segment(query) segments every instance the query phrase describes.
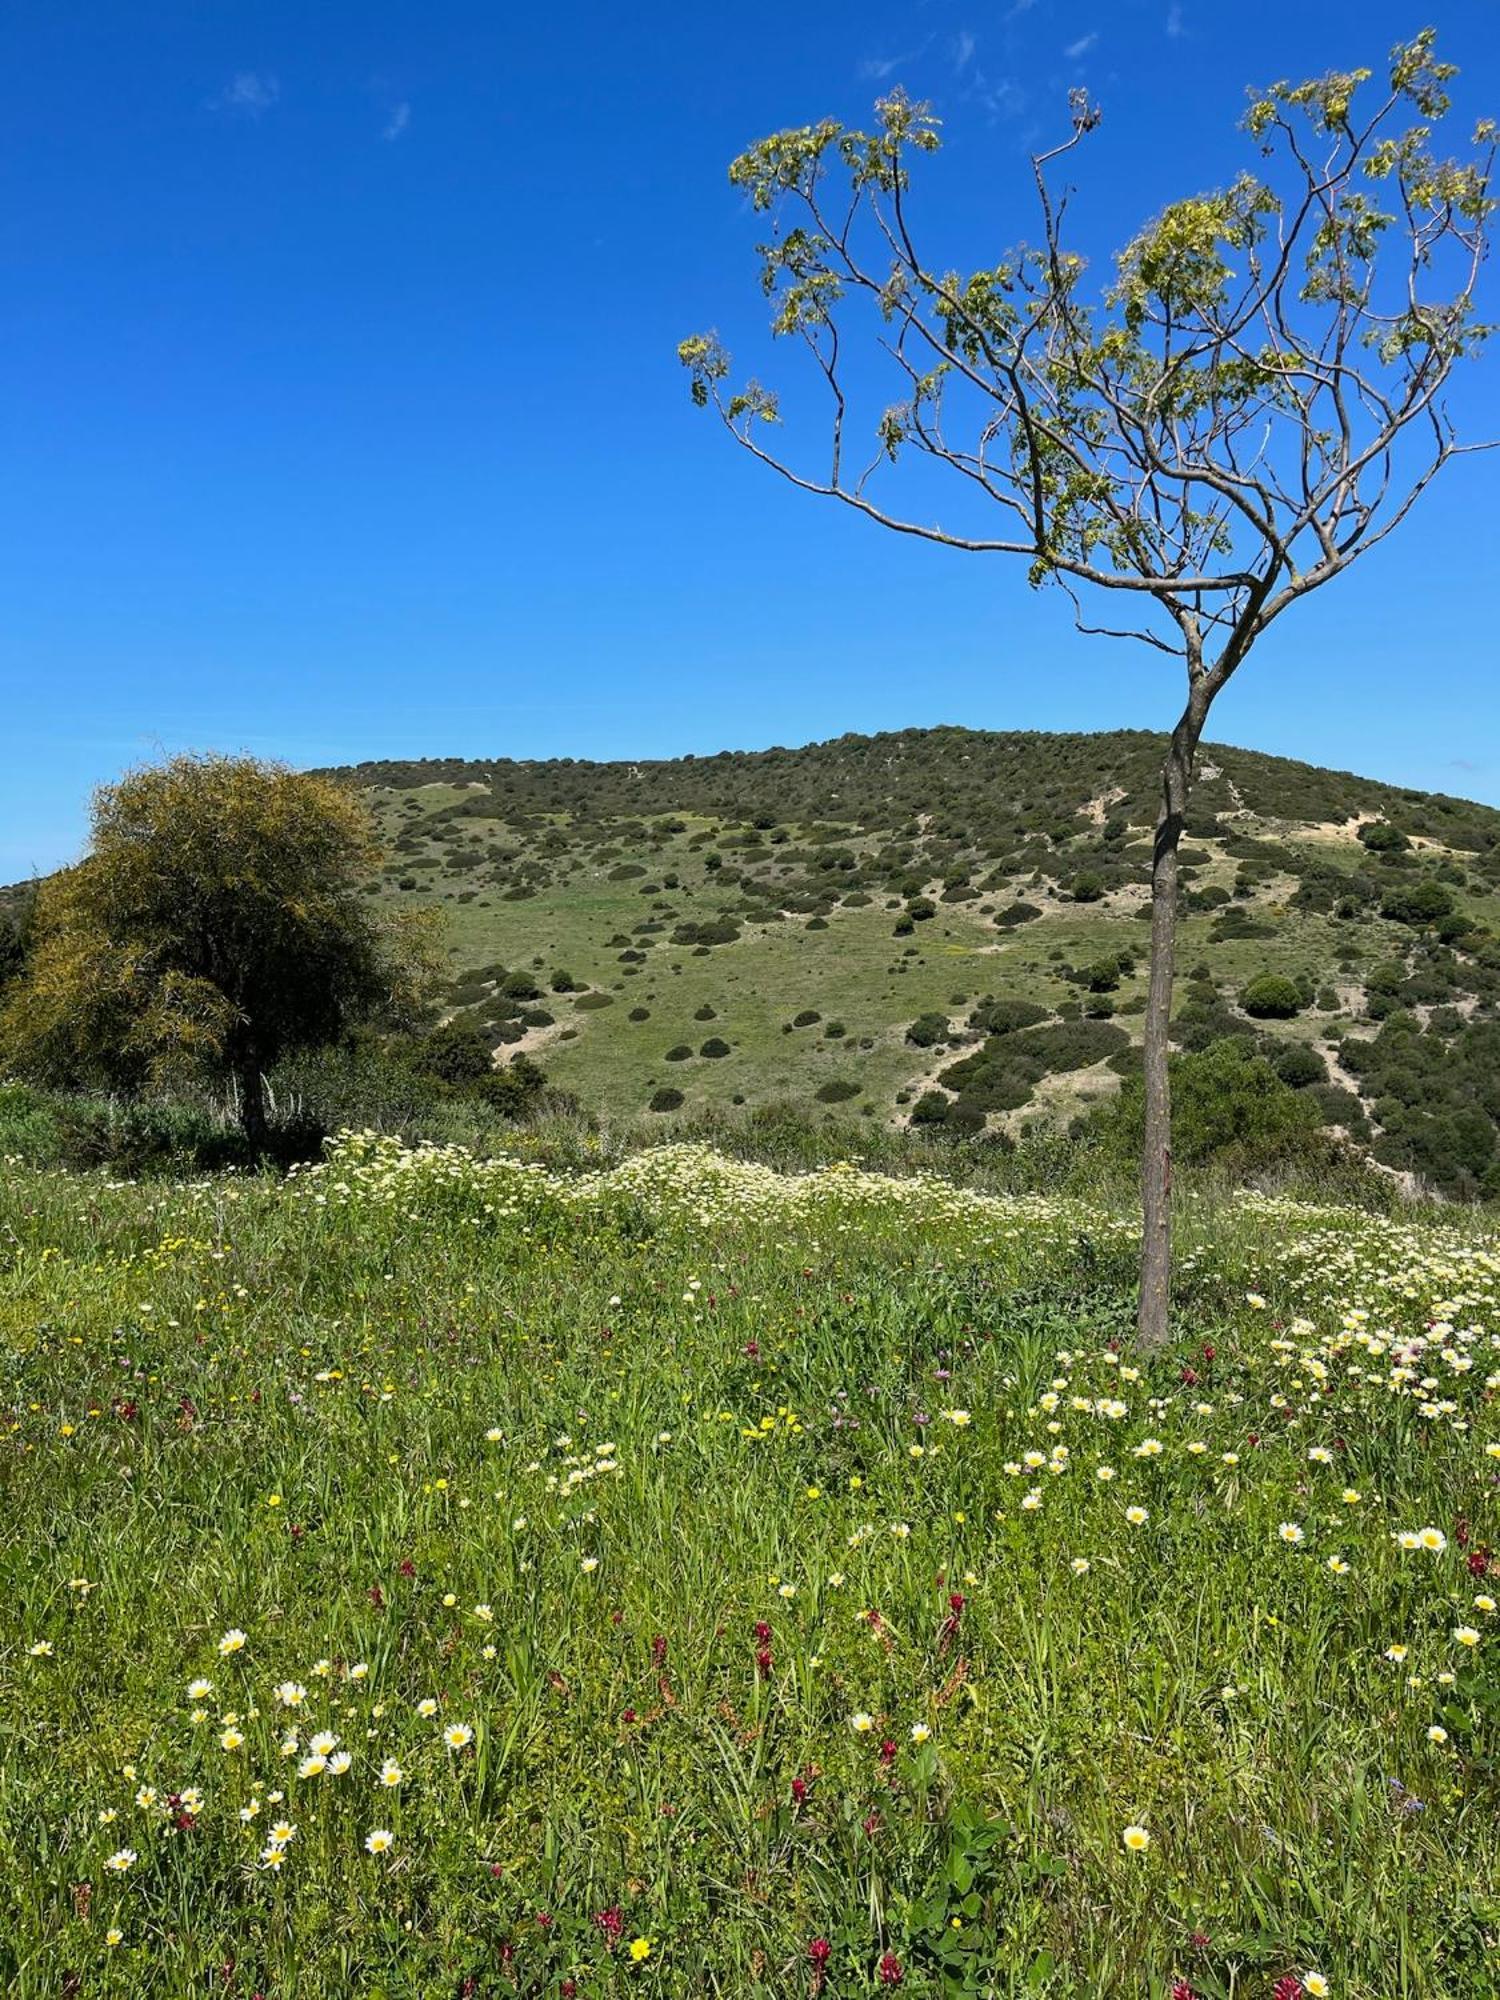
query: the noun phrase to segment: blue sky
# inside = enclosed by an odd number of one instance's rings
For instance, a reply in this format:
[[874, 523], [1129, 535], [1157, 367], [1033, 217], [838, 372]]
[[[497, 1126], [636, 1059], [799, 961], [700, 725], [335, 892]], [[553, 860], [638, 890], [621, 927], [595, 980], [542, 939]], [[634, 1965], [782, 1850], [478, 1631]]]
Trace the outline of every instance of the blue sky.
[[[1101, 256], [1170, 197], [1215, 184], [1252, 159], [1235, 128], [1247, 83], [1380, 58], [1426, 17], [1387, 0], [1266, 0], [1249, 15], [1211, 0], [867, 0], [776, 10], [424, 0], [257, 0], [14, 0], [0, 25], [4, 74], [1, 351], [7, 407], [0, 461], [0, 676], [8, 729], [0, 749], [0, 880], [77, 852], [90, 786], [163, 749], [240, 748], [310, 764], [392, 755], [673, 755], [944, 721], [991, 727], [1160, 726], [1176, 712], [1171, 666], [1135, 649], [1077, 636], [1061, 597], [1030, 592], [1016, 566], [902, 543], [763, 475], [690, 407], [674, 343], [704, 325], [753, 346], [765, 312], [754, 278], [755, 224], [724, 178], [731, 154], [765, 130], [826, 115], [858, 121], [893, 81], [935, 101], [947, 139], [922, 205], [955, 260], [979, 265], [1029, 231], [1027, 153], [1061, 130], [1069, 84], [1087, 83], [1106, 114], [1076, 168], [1079, 231]], [[1218, 706], [1211, 735], [1500, 803], [1495, 657], [1496, 457], [1460, 463], [1385, 551], [1279, 626]], [[1452, 0], [1435, 16], [1465, 118], [1500, 107], [1494, 0]], [[1467, 433], [1500, 433], [1500, 397], [1487, 361], [1456, 398]]]

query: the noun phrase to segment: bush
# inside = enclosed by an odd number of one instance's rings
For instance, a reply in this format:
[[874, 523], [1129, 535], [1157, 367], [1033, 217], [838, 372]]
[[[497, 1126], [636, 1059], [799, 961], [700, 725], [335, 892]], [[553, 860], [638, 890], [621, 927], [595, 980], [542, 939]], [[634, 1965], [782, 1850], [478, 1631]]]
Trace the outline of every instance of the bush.
[[655, 1113], [665, 1113], [679, 1109], [685, 1102], [684, 1092], [671, 1087], [661, 1087], [654, 1092], [648, 1103], [648, 1109]]
[[946, 1123], [950, 1107], [948, 1098], [940, 1091], [929, 1090], [923, 1093], [912, 1106], [909, 1116], [911, 1124], [918, 1126]]
[[731, 1052], [730, 1045], [720, 1037], [711, 1037], [702, 1044], [699, 1052], [701, 1056], [712, 1059], [719, 1059], [729, 1056]]
[[664, 1060], [671, 1062], [678, 1062], [691, 1059], [693, 1051], [689, 1045], [679, 1044], [668, 1050], [665, 1055]]
[[917, 1048], [931, 1048], [948, 1040], [950, 1030], [948, 1018], [941, 1013], [931, 1012], [922, 1015], [907, 1028], [905, 1040]]
[[[1320, 1123], [1319, 1111], [1310, 1096], [1291, 1089], [1265, 1060], [1251, 1052], [1243, 1041], [1223, 1041], [1201, 1052], [1174, 1056], [1170, 1062], [1174, 1160], [1190, 1165], [1222, 1164], [1240, 1171], [1250, 1171], [1287, 1157]], [[1084, 1126], [1111, 1153], [1135, 1160], [1144, 1142], [1144, 1081], [1129, 1077], [1112, 1104], [1093, 1113]]]
[[582, 993], [574, 1003], [576, 1011], [595, 1011], [614, 1005], [614, 995], [595, 990]]
[[1297, 986], [1288, 978], [1275, 974], [1262, 974], [1248, 983], [1241, 993], [1241, 1004], [1245, 1012], [1258, 1019], [1291, 1019], [1299, 1013], [1304, 1003]]
[[859, 1095], [862, 1086], [846, 1079], [834, 1079], [822, 1084], [815, 1093], [816, 1100], [823, 1103], [836, 1103], [846, 1101]]
[[1411, 843], [1407, 836], [1387, 821], [1375, 821], [1363, 825], [1358, 829], [1357, 838], [1371, 853], [1389, 853], [1409, 850]]
[[800, 1012], [794, 1016], [791, 1025], [795, 1028], [807, 1027], [818, 1023], [822, 1018], [820, 1012], [809, 1009]]
[[1290, 1046], [1274, 1059], [1273, 1068], [1282, 1082], [1292, 1089], [1299, 1089], [1328, 1083], [1328, 1068], [1322, 1057], [1307, 1044], [1297, 1043]]
[[1105, 892], [1105, 884], [1102, 877], [1092, 872], [1085, 872], [1074, 878], [1070, 888], [1070, 892], [1074, 900], [1081, 903], [1090, 903], [1099, 901]]
[[490, 1039], [477, 1025], [450, 1022], [439, 1027], [416, 1043], [411, 1052], [412, 1064], [419, 1072], [452, 1086], [467, 1086], [488, 1075], [494, 1066]]
[[1417, 928], [1429, 926], [1450, 915], [1454, 907], [1452, 895], [1443, 885], [1434, 881], [1420, 881], [1410, 885], [1399, 885], [1386, 891], [1380, 902], [1380, 914], [1388, 920]]

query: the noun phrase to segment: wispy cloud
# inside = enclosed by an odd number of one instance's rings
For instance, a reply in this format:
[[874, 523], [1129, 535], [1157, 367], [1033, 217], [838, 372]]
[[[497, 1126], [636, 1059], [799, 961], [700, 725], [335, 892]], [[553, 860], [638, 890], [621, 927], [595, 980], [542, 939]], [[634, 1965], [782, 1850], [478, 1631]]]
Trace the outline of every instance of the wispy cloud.
[[1036, 0], [1014, 0], [1004, 18], [1007, 22], [1018, 18], [1029, 11], [1036, 4]]
[[1476, 773], [1481, 771], [1485, 768], [1481, 763], [1471, 758], [1459, 756], [1450, 759], [1450, 768], [1462, 771], [1466, 773]]
[[976, 40], [973, 34], [967, 30], [961, 30], [955, 40], [953, 47], [953, 65], [955, 73], [963, 73], [973, 58], [976, 47]]
[[865, 81], [882, 81], [923, 51], [917, 50], [900, 53], [889, 57], [869, 56], [862, 59], [858, 66], [858, 76]]
[[254, 118], [258, 118], [276, 105], [280, 96], [280, 86], [277, 77], [269, 72], [243, 71], [235, 74], [223, 91], [210, 101], [211, 107]]
[[1176, 3], [1169, 7], [1164, 30], [1169, 38], [1180, 38], [1184, 32], [1183, 7]]
[[383, 130], [382, 137], [387, 141], [393, 141], [401, 137], [410, 124], [410, 106], [408, 102], [403, 101], [394, 108]]
[[1066, 59], [1075, 60], [1087, 55], [1097, 44], [1100, 38], [1098, 31], [1091, 31], [1066, 46], [1063, 52]]

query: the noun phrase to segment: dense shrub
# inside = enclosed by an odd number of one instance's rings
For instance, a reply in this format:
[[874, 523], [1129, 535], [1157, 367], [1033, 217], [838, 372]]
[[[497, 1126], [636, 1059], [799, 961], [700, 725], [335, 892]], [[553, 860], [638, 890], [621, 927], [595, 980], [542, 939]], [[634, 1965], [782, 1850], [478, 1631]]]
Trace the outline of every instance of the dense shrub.
[[1241, 992], [1241, 1004], [1245, 1012], [1258, 1019], [1291, 1019], [1299, 1013], [1304, 1003], [1297, 986], [1289, 979], [1281, 975], [1268, 973], [1251, 980]]
[[922, 1015], [907, 1028], [905, 1040], [917, 1048], [931, 1048], [944, 1042], [949, 1038], [950, 1028], [947, 1016], [933, 1011]]
[[[1309, 1096], [1291, 1089], [1263, 1059], [1250, 1052], [1242, 1041], [1225, 1041], [1199, 1052], [1174, 1056], [1170, 1062], [1174, 1159], [1188, 1165], [1227, 1164], [1244, 1172], [1283, 1158], [1320, 1123], [1318, 1109]], [[1114, 1101], [1090, 1115], [1084, 1128], [1108, 1150], [1123, 1157], [1137, 1158], [1144, 1139], [1144, 1080], [1130, 1077]]]
[[859, 1096], [861, 1085], [846, 1079], [832, 1079], [822, 1084], [815, 1093], [816, 1100], [823, 1103], [835, 1103], [844, 1101]]
[[648, 1103], [648, 1109], [655, 1113], [666, 1113], [680, 1108], [685, 1101], [684, 1092], [671, 1087], [661, 1087], [654, 1092]]

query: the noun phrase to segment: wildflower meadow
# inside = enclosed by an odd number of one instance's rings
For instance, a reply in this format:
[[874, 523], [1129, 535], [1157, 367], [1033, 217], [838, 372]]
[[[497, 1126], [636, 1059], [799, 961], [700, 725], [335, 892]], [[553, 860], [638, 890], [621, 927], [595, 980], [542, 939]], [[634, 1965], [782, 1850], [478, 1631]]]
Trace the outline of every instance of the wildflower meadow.
[[300, 1175], [133, 1185], [10, 1164], [1, 1183], [0, 1982], [7, 1994], [298, 1996], [910, 1995], [1462, 1997], [1500, 1992], [1500, 1612], [1500, 1244], [1481, 1217], [1314, 1208], [1262, 1197], [1184, 1199], [1175, 1344], [1147, 1358], [1131, 1350], [1132, 1221], [1079, 1199], [998, 1196], [841, 1167], [790, 1177], [688, 1146], [653, 1150], [587, 1175], [350, 1135]]

